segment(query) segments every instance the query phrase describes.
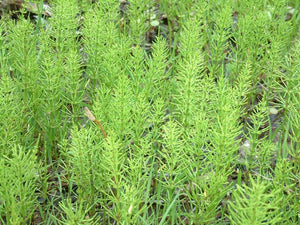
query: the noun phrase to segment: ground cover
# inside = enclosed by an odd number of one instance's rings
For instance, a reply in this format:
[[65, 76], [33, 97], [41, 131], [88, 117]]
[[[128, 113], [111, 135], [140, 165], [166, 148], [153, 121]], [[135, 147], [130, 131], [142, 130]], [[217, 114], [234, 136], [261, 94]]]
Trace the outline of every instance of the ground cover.
[[285, 0], [271, 1], [245, 0], [211, 1], [197, 0], [117, 1], [113, 0], [101, 1], [54, 0], [45, 2], [37, 1], [11, 1], [1, 1], [0, 46], [0, 224], [232, 224], [298, 224], [300, 219], [299, 179], [300, 175], [300, 71], [300, 24], [299, 1]]

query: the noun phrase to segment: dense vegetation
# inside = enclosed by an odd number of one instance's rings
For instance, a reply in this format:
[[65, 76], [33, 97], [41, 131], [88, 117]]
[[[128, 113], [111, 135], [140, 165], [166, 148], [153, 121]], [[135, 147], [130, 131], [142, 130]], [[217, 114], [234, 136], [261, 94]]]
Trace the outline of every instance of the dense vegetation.
[[97, 1], [57, 0], [49, 2], [51, 13], [44, 13], [43, 2], [36, 1], [35, 11], [3, 12], [0, 26], [0, 224], [209, 224], [298, 224], [300, 220], [299, 180], [300, 176], [300, 17], [298, 0], [210, 0], [171, 0], [143, 1], [137, 0], [121, 1], [115, 0]]

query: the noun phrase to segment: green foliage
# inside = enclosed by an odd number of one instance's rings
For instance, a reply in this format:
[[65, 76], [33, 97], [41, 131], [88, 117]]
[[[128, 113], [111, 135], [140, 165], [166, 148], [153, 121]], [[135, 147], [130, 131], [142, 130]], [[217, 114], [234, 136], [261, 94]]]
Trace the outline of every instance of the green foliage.
[[[299, 3], [294, 0], [265, 1], [255, 0], [212, 1], [196, 0], [149, 1], [131, 0], [126, 1], [50, 0], [51, 16], [47, 17], [42, 10], [42, 1], [37, 1], [36, 17], [23, 10], [17, 14], [3, 14], [0, 22], [0, 224], [213, 224], [295, 224], [299, 222], [300, 132], [299, 115], [300, 107], [300, 72]], [[84, 112], [85, 106], [93, 113], [87, 119]]]
[[280, 224], [283, 222], [282, 213], [280, 207], [281, 197], [283, 196], [279, 195], [280, 189], [274, 190], [269, 191], [269, 186], [267, 182], [263, 181], [259, 178], [255, 181], [251, 177], [249, 186], [245, 185], [241, 186], [237, 185], [237, 190], [233, 194], [233, 200], [229, 204], [229, 217], [233, 225], [234, 224]]
[[19, 146], [13, 146], [10, 154], [2, 155], [0, 162], [1, 169], [0, 176], [1, 181], [0, 190], [0, 206], [1, 223], [4, 223], [3, 220], [4, 217], [9, 224], [23, 224], [31, 220], [34, 211], [36, 207], [36, 200], [38, 196], [36, 192], [38, 187], [37, 182], [39, 174], [38, 172], [39, 168], [39, 164], [36, 156], [37, 148], [33, 149], [27, 150], [23, 147]]
[[79, 204], [72, 204], [69, 198], [64, 202], [59, 204], [65, 214], [65, 218], [61, 221], [60, 222], [59, 220], [60, 224], [69, 225], [86, 224], [90, 225], [92, 224], [96, 224], [94, 220], [93, 222], [93, 218], [87, 218], [88, 216], [86, 215], [88, 211], [89, 210], [84, 211], [83, 207], [83, 203]]

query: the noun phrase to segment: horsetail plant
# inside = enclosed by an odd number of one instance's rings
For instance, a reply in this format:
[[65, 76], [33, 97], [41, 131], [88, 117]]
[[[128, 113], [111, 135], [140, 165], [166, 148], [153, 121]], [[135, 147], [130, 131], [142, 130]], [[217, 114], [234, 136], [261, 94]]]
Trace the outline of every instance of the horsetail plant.
[[[126, 0], [88, 1], [79, 0], [47, 1], [52, 12], [47, 12], [42, 8], [47, 4], [40, 1], [29, 1], [38, 10], [31, 11], [25, 7], [20, 11], [7, 13], [0, 8], [0, 224], [215, 224], [295, 224], [299, 222], [299, 179], [300, 175], [299, 128], [299, 42], [300, 14], [298, 0], [261, 1], [257, 0], [223, 1], [216, 0], [156, 1]], [[17, 1], [0, 1], [0, 7], [7, 2], [12, 9]]]

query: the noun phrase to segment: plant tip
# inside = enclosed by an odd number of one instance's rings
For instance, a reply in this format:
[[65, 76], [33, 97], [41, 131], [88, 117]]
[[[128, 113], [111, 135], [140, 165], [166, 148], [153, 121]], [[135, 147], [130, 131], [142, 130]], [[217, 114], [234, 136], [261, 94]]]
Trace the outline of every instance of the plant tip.
[[97, 119], [95, 117], [90, 110], [86, 107], [84, 107], [84, 111], [86, 116], [92, 121], [95, 121]]

